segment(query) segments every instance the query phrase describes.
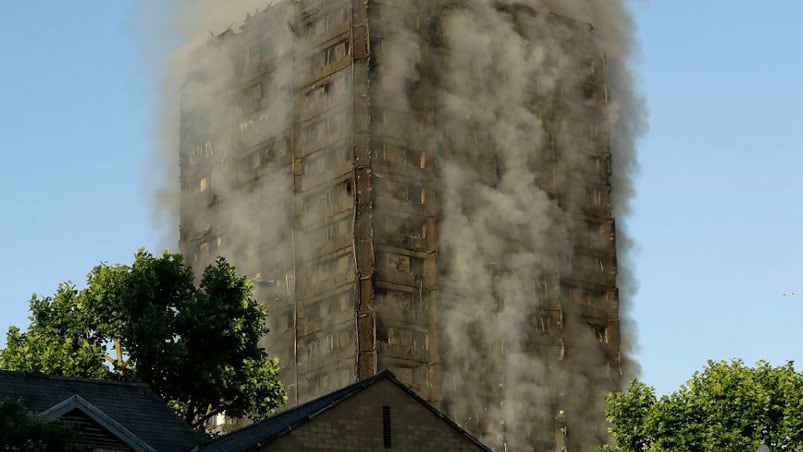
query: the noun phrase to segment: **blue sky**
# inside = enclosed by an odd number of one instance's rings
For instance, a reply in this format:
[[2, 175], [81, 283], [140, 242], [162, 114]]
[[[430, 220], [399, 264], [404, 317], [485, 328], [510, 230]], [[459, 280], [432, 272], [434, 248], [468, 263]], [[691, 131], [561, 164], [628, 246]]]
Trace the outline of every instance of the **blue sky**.
[[[636, 322], [643, 379], [663, 392], [672, 391], [708, 360], [742, 357], [749, 362], [764, 358], [778, 364], [789, 359], [802, 360], [803, 298], [781, 297], [786, 290], [803, 290], [803, 242], [803, 212], [800, 208], [803, 133], [800, 108], [803, 103], [803, 65], [798, 48], [803, 39], [803, 3], [791, 0], [762, 1], [754, 0], [656, 0], [633, 3], [642, 49], [637, 65], [640, 87], [650, 107], [650, 132], [640, 144], [641, 171], [637, 181], [638, 196], [629, 225], [637, 244], [635, 261], [640, 287], [631, 313]], [[0, 205], [7, 206], [0, 223], [4, 255], [0, 263], [0, 330], [27, 323], [27, 301], [32, 293], [49, 294], [64, 280], [82, 282], [89, 269], [101, 261], [128, 262], [139, 246], [158, 250], [160, 233], [150, 224], [150, 192], [159, 175], [148, 174], [159, 96], [157, 80], [143, 56], [141, 37], [135, 32], [137, 0], [82, 0], [78, 2], [6, 0], [0, 22]]]

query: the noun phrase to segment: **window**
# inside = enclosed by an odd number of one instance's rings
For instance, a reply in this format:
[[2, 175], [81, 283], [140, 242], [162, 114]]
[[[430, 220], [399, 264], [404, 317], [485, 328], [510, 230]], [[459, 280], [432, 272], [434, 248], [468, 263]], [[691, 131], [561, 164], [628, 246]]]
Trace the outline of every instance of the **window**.
[[424, 351], [429, 351], [429, 337], [427, 333], [421, 332], [415, 332], [413, 338], [413, 348]]
[[594, 205], [597, 206], [601, 206], [602, 204], [602, 194], [601, 190], [597, 189], [595, 189], [592, 194], [593, 198], [592, 200]]
[[411, 266], [410, 257], [401, 255], [388, 253], [386, 258], [387, 266], [391, 269], [407, 273], [411, 272]]
[[304, 133], [305, 144], [312, 144], [318, 141], [318, 129], [319, 123], [314, 123], [307, 127]]
[[352, 307], [351, 302], [351, 298], [349, 293], [345, 293], [338, 296], [337, 299], [338, 310], [341, 312], [345, 311]]
[[604, 272], [605, 270], [605, 265], [604, 258], [598, 256], [595, 259], [596, 266], [599, 272]]
[[350, 73], [347, 72], [343, 73], [334, 80], [334, 94], [341, 94], [345, 92], [350, 81]]
[[422, 205], [426, 203], [426, 190], [423, 186], [412, 185], [410, 188], [410, 200], [415, 203], [421, 204]]
[[259, 159], [261, 164], [265, 164], [274, 160], [275, 158], [275, 149], [273, 144], [263, 147], [259, 152]]
[[304, 174], [309, 175], [317, 175], [320, 173], [321, 165], [319, 165], [318, 159], [314, 157], [308, 157], [304, 159], [303, 168]]
[[255, 84], [257, 85], [253, 85], [249, 90], [249, 92], [250, 98], [254, 101], [258, 101], [262, 99], [263, 95], [263, 88], [262, 84]]
[[386, 21], [387, 17], [386, 6], [382, 4], [373, 3], [369, 12], [371, 19], [381, 21]]
[[426, 239], [426, 220], [421, 221], [423, 222], [418, 223], [414, 221], [407, 222], [408, 236], [413, 239]]
[[307, 353], [307, 360], [311, 360], [315, 358], [317, 356], [318, 352], [318, 344], [316, 340], [311, 340], [306, 343]]
[[240, 128], [241, 136], [246, 136], [250, 132], [254, 125], [254, 121], [253, 120], [249, 120], [244, 122], [240, 124]]
[[536, 331], [537, 331], [541, 334], [548, 335], [550, 331], [550, 323], [551, 323], [549, 318], [545, 316], [536, 316], [534, 319], [535, 327]]
[[340, 118], [339, 117], [331, 117], [327, 118], [325, 122], [326, 126], [326, 132], [327, 134], [331, 134], [335, 133], [338, 129], [339, 128], [339, 124], [338, 123]]
[[404, 156], [402, 150], [395, 147], [387, 144], [382, 144], [382, 159], [392, 165], [396, 165], [400, 166], [404, 164]]
[[335, 240], [338, 236], [338, 227], [337, 223], [329, 225], [326, 228], [326, 240], [329, 241]]
[[382, 409], [383, 433], [383, 442], [384, 448], [388, 449], [392, 448], [391, 416], [391, 406], [383, 406]]
[[323, 51], [324, 61], [322, 62], [326, 65], [329, 65], [343, 58], [349, 54], [350, 48], [350, 44], [348, 41], [344, 41], [328, 48]]
[[325, 161], [325, 165], [326, 169], [333, 169], [337, 167], [339, 158], [341, 158], [340, 153], [337, 148], [330, 148], [325, 150], [323, 154], [323, 158]]
[[344, 348], [348, 347], [351, 343], [351, 339], [350, 330], [344, 330], [338, 333], [338, 347], [340, 348]]
[[318, 102], [326, 99], [330, 97], [333, 91], [334, 83], [334, 79], [330, 79], [320, 85], [315, 87], [308, 91], [305, 97], [305, 105], [313, 105]]
[[373, 43], [373, 45], [372, 45], [376, 55], [385, 55], [386, 49], [386, 45], [384, 40], [382, 39], [376, 39]]
[[549, 293], [549, 286], [547, 280], [537, 280], [533, 279], [532, 281], [533, 287], [533, 291], [535, 295], [537, 301], [547, 300]]
[[595, 325], [591, 325], [591, 327], [595, 337], [599, 343], [609, 343], [608, 334], [608, 328], [604, 326]]

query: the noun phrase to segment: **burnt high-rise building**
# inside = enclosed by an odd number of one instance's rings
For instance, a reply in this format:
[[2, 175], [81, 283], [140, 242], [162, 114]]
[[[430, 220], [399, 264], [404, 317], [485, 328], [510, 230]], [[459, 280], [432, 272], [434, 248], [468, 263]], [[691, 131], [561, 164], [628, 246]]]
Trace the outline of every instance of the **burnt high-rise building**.
[[461, 1], [305, 0], [280, 2], [248, 15], [242, 25], [216, 36], [194, 53], [182, 93], [181, 155], [181, 251], [198, 271], [223, 254], [254, 281], [257, 297], [269, 307], [269, 329], [264, 345], [280, 362], [290, 407], [388, 368], [423, 397], [443, 407], [462, 424], [497, 447], [582, 450], [605, 439], [600, 397], [618, 386], [621, 368], [615, 235], [611, 204], [611, 143], [605, 54], [597, 47], [593, 25], [518, 2]]

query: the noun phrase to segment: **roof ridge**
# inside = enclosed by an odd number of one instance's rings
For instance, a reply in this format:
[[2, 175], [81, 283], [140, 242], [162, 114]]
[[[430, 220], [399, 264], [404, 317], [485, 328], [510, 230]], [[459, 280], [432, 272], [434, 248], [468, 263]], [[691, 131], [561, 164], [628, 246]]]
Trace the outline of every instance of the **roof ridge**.
[[0, 369], [0, 374], [6, 374], [28, 378], [34, 378], [44, 380], [51, 380], [70, 381], [84, 383], [89, 383], [101, 385], [111, 385], [147, 388], [150, 392], [150, 388], [146, 383], [140, 382], [129, 382], [113, 380], [95, 379], [84, 377], [75, 377], [54, 375], [50, 375], [39, 372], [31, 371], [19, 371], [4, 369]]
[[[193, 450], [226, 440], [229, 436], [253, 429], [273, 421], [282, 416], [288, 416], [295, 412], [298, 412], [314, 404], [319, 402], [323, 399], [332, 398], [332, 403], [323, 408], [319, 409], [307, 416], [306, 420], [301, 422], [302, 423], [313, 418], [349, 397], [363, 390], [374, 383], [385, 378], [395, 381], [396, 377], [390, 370], [385, 369], [367, 378], [356, 382], [330, 393], [321, 396], [267, 418], [235, 430], [201, 444]], [[299, 424], [295, 424], [290, 428], [294, 428]]]

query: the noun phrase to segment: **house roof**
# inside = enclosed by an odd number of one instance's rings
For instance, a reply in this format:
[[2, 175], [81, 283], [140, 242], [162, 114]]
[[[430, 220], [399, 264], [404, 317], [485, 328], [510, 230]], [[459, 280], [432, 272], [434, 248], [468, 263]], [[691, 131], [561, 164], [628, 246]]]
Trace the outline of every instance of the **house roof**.
[[242, 428], [206, 443], [193, 450], [205, 452], [230, 451], [247, 451], [261, 447], [289, 433], [319, 415], [329, 410], [372, 385], [382, 380], [390, 381], [445, 422], [483, 450], [492, 451], [489, 448], [403, 384], [387, 369], [374, 376], [351, 385], [283, 412], [273, 417]]
[[61, 411], [78, 408], [127, 443], [137, 450], [149, 450], [185, 451], [203, 441], [203, 437], [178, 418], [163, 401], [144, 384], [139, 384], [72, 378], [46, 376], [35, 374], [0, 370], [0, 399], [13, 399], [21, 401], [32, 412], [51, 417], [59, 417]]

